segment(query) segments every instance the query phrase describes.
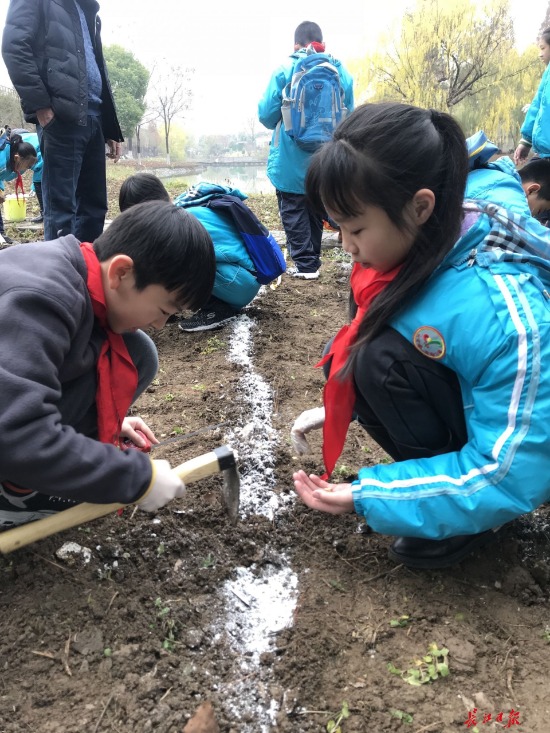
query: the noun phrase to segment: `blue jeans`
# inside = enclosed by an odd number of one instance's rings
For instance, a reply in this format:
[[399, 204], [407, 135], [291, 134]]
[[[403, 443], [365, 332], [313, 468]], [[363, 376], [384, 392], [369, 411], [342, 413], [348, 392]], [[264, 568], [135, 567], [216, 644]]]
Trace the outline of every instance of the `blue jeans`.
[[44, 203], [44, 239], [48, 241], [71, 233], [81, 241], [92, 242], [102, 233], [107, 209], [105, 142], [101, 125], [101, 117], [88, 116], [86, 126], [61, 121], [56, 117], [43, 128], [37, 127], [44, 164], [42, 182], [42, 191]]
[[281, 220], [284, 228], [291, 257], [299, 272], [316, 272], [321, 266], [320, 254], [323, 229], [323, 220], [307, 207], [305, 195], [287, 193], [277, 190], [276, 192]]

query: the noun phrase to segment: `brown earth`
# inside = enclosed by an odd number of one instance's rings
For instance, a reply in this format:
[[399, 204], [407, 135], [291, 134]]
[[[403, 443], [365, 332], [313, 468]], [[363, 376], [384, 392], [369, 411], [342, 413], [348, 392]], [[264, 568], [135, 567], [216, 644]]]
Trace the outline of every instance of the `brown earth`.
[[[319, 732], [323, 731], [441, 733], [465, 730], [469, 712], [477, 708], [477, 731], [515, 730], [536, 733], [550, 731], [549, 662], [550, 527], [547, 507], [509, 527], [495, 544], [450, 571], [420, 572], [393, 565], [385, 555], [391, 538], [368, 533], [355, 516], [333, 517], [310, 511], [295, 501], [290, 480], [295, 467], [320, 472], [320, 435], [311, 437], [313, 453], [305, 459], [293, 459], [287, 433], [299, 411], [320, 404], [323, 377], [314, 366], [324, 345], [346, 318], [348, 268], [340, 250], [326, 250], [320, 281], [300, 283], [285, 277], [277, 290], [266, 289], [237, 321], [216, 332], [184, 334], [174, 324], [155, 334], [161, 366], [158, 378], [135, 407], [162, 439], [224, 422], [223, 426], [156, 449], [155, 454], [176, 465], [230, 440], [239, 449], [243, 496], [240, 522], [232, 528], [221, 504], [220, 476], [189, 484], [187, 496], [153, 516], [131, 509], [62, 533], [0, 559], [0, 733], [190, 733]], [[362, 465], [389, 459], [353, 424], [336, 473], [344, 478]], [[431, 643], [448, 650], [449, 675], [416, 687], [388, 669], [417, 670]], [[65, 560], [56, 553], [68, 541], [90, 549], [89, 563], [79, 553]], [[290, 611], [282, 624], [263, 624], [284, 609]]]

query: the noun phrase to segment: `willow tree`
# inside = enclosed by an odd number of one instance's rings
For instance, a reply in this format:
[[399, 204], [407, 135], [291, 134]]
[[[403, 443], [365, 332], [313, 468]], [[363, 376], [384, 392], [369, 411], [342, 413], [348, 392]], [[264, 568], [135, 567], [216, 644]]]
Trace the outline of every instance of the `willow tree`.
[[380, 46], [367, 62], [368, 67], [357, 81], [356, 90], [358, 98], [394, 99], [425, 107], [432, 107], [450, 111], [463, 100], [478, 93], [489, 86], [499, 83], [503, 76], [503, 62], [514, 48], [513, 26], [509, 10], [508, 0], [490, 0], [485, 4], [469, 0], [418, 0], [415, 6], [404, 14], [399, 31], [391, 37], [382, 38]]

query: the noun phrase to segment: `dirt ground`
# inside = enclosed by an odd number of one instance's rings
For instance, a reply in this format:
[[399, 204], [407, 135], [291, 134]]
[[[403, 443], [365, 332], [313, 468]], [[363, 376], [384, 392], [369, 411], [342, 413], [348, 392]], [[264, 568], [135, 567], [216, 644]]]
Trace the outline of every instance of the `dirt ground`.
[[[313, 453], [305, 459], [293, 458], [288, 433], [298, 412], [320, 404], [323, 377], [314, 367], [324, 344], [345, 320], [349, 269], [341, 250], [326, 250], [320, 280], [300, 283], [285, 276], [277, 289], [265, 288], [243, 315], [220, 331], [185, 335], [173, 324], [153, 336], [158, 346], [161, 366], [158, 378], [135, 407], [162, 439], [222, 425], [156, 449], [154, 455], [177, 464], [230, 441], [239, 451], [243, 506], [237, 526], [231, 526], [222, 505], [220, 476], [189, 484], [187, 496], [154, 516], [130, 509], [49, 538], [0, 559], [0, 733], [158, 733], [373, 732], [447, 733], [460, 730], [545, 732], [550, 730], [549, 662], [550, 524], [547, 507], [507, 528], [496, 543], [449, 571], [420, 572], [393, 565], [386, 555], [391, 538], [369, 533], [356, 516], [334, 517], [313, 512], [296, 502], [291, 487], [292, 470], [321, 471], [320, 436], [311, 438]], [[388, 459], [355, 424], [336, 470], [340, 477], [354, 474], [359, 466]], [[445, 655], [449, 673], [421, 686], [408, 683], [431, 663], [426, 657], [432, 643]], [[188, 722], [204, 702], [211, 702], [213, 714]], [[78, 545], [68, 557], [58, 551], [69, 541]]]

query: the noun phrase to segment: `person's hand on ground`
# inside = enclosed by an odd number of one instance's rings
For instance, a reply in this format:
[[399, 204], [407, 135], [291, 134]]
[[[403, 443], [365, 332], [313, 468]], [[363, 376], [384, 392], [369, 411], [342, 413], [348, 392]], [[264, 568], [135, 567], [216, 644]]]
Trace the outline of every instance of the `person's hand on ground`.
[[293, 477], [295, 489], [302, 501], [311, 508], [333, 514], [342, 514], [354, 511], [351, 484], [347, 483], [334, 484], [324, 481], [318, 476], [313, 474], [307, 475], [302, 469], [292, 475]]
[[143, 448], [146, 444], [142, 437], [136, 431], [140, 431], [147, 437], [151, 444], [158, 444], [159, 442], [152, 431], [140, 417], [134, 416], [136, 417], [126, 417], [122, 424], [120, 435], [120, 439], [127, 438], [139, 448]]
[[292, 427], [290, 435], [293, 449], [296, 455], [302, 455], [310, 453], [310, 447], [305, 436], [308, 433], [313, 430], [322, 428], [325, 421], [325, 407], [320, 407], [307, 410], [301, 413], [295, 421]]
[[153, 473], [152, 484], [145, 496], [138, 500], [137, 504], [140, 509], [148, 512], [152, 512], [156, 511], [174, 499], [181, 498], [185, 495], [185, 485], [171, 469], [169, 462], [165, 460], [153, 460]]
[[121, 156], [122, 147], [121, 143], [115, 141], [110, 139], [105, 141], [109, 149], [110, 150], [106, 153], [106, 157], [113, 160], [114, 164], [118, 162]]

